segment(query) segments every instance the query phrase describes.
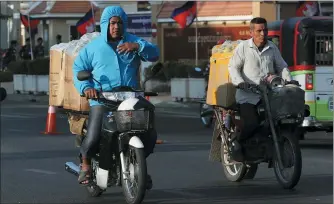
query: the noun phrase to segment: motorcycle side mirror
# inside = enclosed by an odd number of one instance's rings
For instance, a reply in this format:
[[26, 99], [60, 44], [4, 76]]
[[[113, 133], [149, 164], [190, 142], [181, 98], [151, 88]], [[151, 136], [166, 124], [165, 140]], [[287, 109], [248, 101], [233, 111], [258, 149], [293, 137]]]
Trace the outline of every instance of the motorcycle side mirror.
[[202, 69], [198, 67], [193, 68], [196, 70], [194, 71], [201, 72], [202, 70]]
[[92, 79], [99, 84], [101, 93], [102, 91], [102, 84], [100, 82], [93, 78], [93, 74], [92, 76], [91, 72], [83, 70], [84, 71], [79, 71], [77, 75], [77, 79], [80, 81], [84, 81], [87, 80]]
[[1, 87], [0, 88], [0, 101], [2, 101], [7, 97], [7, 93], [5, 88]]
[[77, 75], [77, 79], [80, 81], [84, 81], [89, 79], [93, 76], [92, 75], [89, 71], [79, 71]]

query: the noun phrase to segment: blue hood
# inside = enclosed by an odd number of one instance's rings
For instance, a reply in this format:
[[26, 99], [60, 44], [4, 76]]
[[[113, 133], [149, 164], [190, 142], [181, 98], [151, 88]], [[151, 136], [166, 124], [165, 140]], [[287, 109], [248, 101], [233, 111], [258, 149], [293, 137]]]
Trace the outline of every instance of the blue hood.
[[124, 11], [120, 6], [109, 6], [104, 9], [102, 14], [101, 17], [100, 21], [101, 35], [106, 42], [108, 41], [108, 37], [109, 33], [108, 31], [110, 18], [115, 17], [120, 17], [123, 23], [123, 37], [126, 33], [126, 31], [128, 22], [127, 15]]

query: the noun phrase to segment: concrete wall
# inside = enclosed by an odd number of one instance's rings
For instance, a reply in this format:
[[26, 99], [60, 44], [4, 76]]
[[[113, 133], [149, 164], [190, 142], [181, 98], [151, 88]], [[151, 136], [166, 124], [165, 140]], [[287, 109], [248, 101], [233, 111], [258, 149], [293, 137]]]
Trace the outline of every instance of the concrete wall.
[[70, 25], [66, 24], [66, 20], [64, 19], [57, 19], [53, 20], [48, 20], [50, 21], [49, 26], [49, 47], [50, 47], [56, 44], [56, 37], [59, 33], [62, 37], [62, 42], [69, 42], [70, 35], [69, 26]]
[[252, 15], [255, 17], [261, 17], [265, 18], [268, 22], [273, 21], [275, 21], [277, 16], [276, 13], [276, 4], [273, 2], [268, 2], [262, 1], [264, 2], [252, 2], [252, 7], [253, 5], [252, 11]]
[[13, 94], [14, 92], [14, 87], [13, 82], [2, 82], [1, 84], [0, 82], [0, 87], [5, 88], [8, 95], [9, 94]]

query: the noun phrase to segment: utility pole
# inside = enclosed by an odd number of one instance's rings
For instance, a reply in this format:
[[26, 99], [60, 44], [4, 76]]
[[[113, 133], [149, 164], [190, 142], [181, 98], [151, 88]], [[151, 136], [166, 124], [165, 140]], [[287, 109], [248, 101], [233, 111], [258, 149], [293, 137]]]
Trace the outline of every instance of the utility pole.
[[17, 40], [18, 45], [21, 45], [21, 28], [20, 11], [20, 1], [12, 1], [13, 7], [13, 29], [12, 40]]

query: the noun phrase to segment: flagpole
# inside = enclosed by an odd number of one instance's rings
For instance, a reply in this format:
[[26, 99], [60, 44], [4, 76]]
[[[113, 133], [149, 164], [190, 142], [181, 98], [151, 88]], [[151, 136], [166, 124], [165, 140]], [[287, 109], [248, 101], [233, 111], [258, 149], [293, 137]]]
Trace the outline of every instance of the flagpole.
[[196, 54], [195, 65], [198, 66], [198, 27], [197, 23], [198, 19], [198, 8], [197, 8], [198, 6], [197, 1], [195, 1], [196, 5], [196, 11], [195, 26], [195, 50]]
[[321, 3], [322, 2], [318, 1], [318, 10], [319, 16], [323, 16], [322, 12]]
[[30, 17], [30, 13], [26, 14], [28, 15], [28, 19], [29, 31], [30, 45], [31, 59], [32, 60], [34, 60], [34, 57], [32, 45], [33, 43], [32, 44], [33, 38], [32, 40], [31, 30]]
[[92, 3], [91, 1], [91, 6], [93, 19], [94, 23], [94, 30], [96, 33], [96, 24], [95, 19], [94, 8]]

